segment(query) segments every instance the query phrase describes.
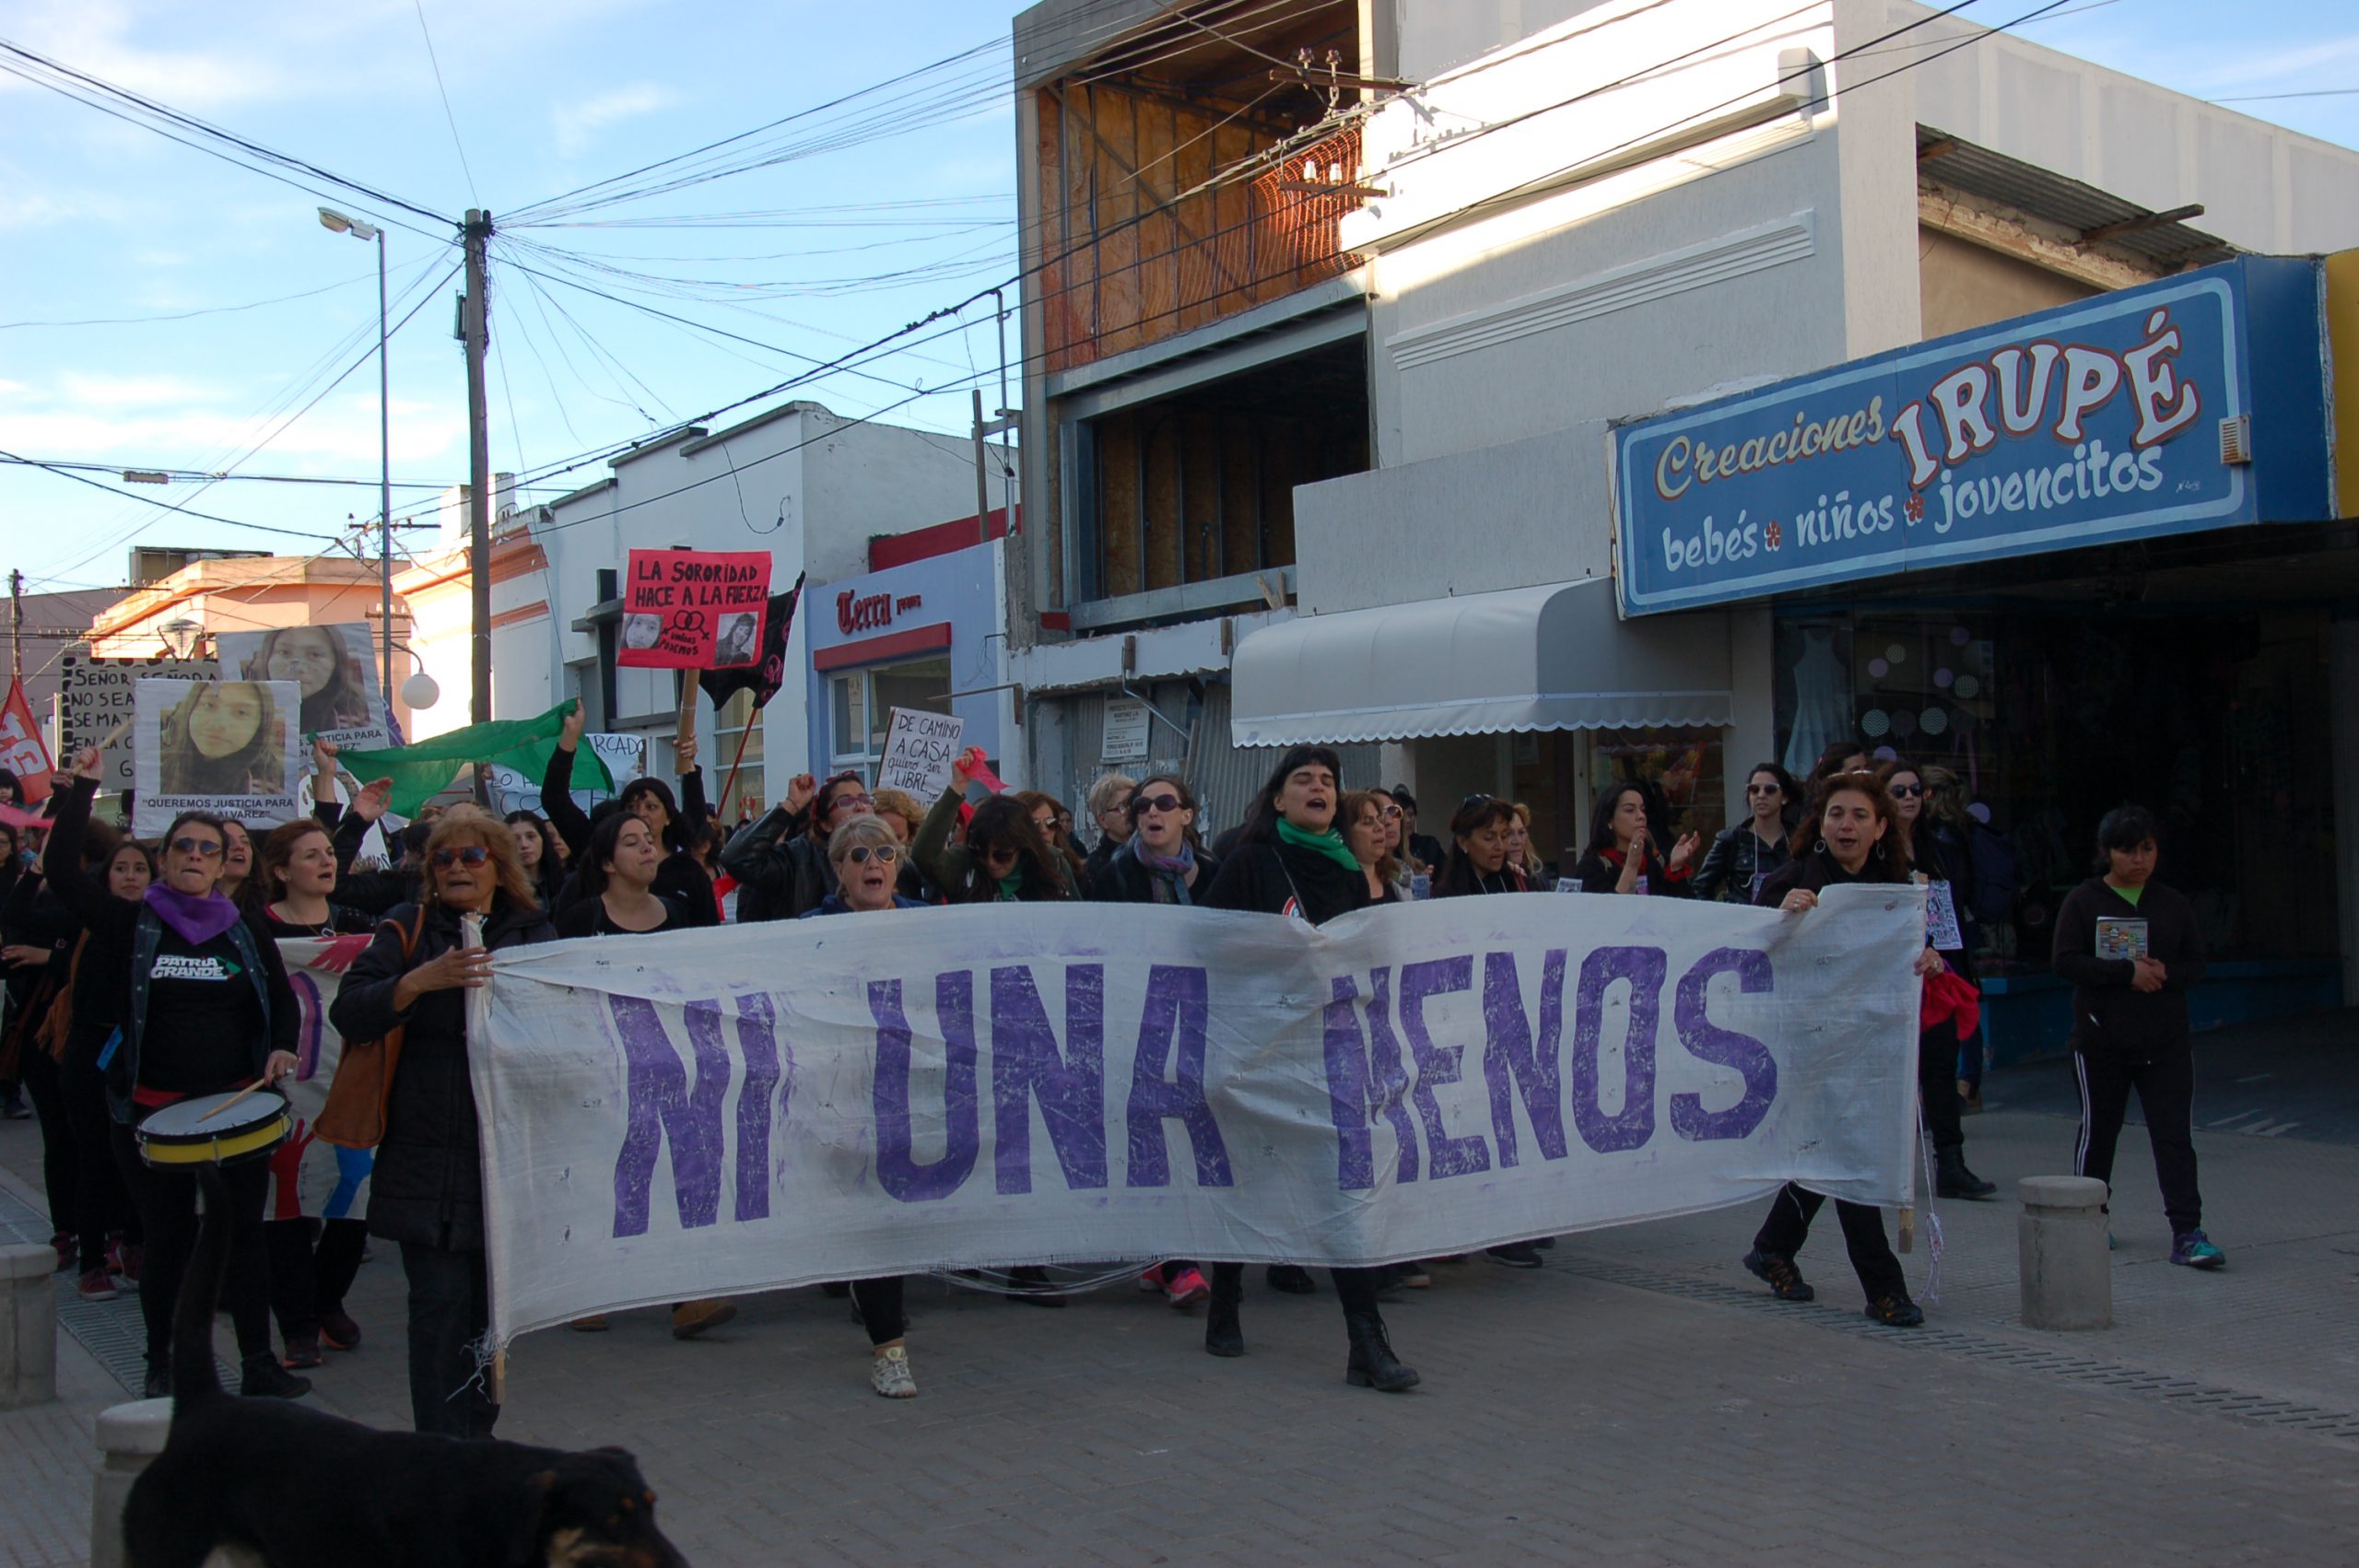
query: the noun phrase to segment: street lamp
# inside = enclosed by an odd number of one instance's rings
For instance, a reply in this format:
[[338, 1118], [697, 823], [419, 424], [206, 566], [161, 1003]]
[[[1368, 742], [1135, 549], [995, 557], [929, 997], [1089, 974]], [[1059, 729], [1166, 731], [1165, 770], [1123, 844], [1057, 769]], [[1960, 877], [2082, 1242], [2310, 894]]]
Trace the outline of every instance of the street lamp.
[[176, 661], [187, 661], [204, 634], [204, 627], [200, 622], [184, 616], [159, 625], [158, 631], [168, 650]]
[[385, 245], [382, 228], [323, 206], [317, 212], [323, 228], [376, 244], [380, 286], [381, 450], [381, 687], [390, 707], [393, 691], [392, 553], [391, 543], [389, 369], [387, 357], [388, 324]]

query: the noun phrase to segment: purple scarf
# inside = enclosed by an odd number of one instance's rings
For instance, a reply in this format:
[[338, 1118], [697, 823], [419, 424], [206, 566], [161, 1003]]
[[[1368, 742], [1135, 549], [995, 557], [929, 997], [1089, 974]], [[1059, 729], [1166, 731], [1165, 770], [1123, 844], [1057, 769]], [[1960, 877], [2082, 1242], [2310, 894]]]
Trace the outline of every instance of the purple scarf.
[[156, 882], [146, 890], [145, 902], [170, 927], [190, 944], [202, 944], [220, 935], [240, 919], [240, 910], [232, 901], [216, 893], [195, 898]]
[[1175, 902], [1185, 907], [1192, 904], [1186, 877], [1196, 864], [1192, 848], [1182, 839], [1178, 856], [1168, 858], [1155, 854], [1145, 847], [1142, 838], [1135, 832], [1125, 847], [1136, 861], [1149, 872], [1151, 878], [1165, 884]]

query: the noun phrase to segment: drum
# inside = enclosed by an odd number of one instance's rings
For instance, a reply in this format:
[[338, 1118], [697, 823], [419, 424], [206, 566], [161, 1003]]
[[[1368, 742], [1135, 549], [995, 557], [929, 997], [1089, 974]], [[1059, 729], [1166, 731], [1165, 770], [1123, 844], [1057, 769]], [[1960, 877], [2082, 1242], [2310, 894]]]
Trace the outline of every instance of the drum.
[[231, 1106], [234, 1092], [192, 1097], [160, 1107], [137, 1126], [135, 1134], [143, 1159], [153, 1167], [183, 1168], [207, 1163], [226, 1166], [264, 1158], [291, 1132], [288, 1102], [275, 1092], [256, 1091]]

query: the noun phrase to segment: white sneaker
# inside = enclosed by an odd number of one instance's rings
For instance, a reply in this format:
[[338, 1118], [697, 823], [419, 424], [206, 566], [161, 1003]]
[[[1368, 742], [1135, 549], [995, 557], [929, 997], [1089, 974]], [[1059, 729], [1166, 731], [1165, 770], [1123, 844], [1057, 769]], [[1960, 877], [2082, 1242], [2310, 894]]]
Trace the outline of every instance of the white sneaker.
[[905, 1347], [896, 1345], [880, 1351], [872, 1357], [871, 1386], [878, 1395], [889, 1398], [906, 1398], [917, 1397], [918, 1389], [913, 1378]]

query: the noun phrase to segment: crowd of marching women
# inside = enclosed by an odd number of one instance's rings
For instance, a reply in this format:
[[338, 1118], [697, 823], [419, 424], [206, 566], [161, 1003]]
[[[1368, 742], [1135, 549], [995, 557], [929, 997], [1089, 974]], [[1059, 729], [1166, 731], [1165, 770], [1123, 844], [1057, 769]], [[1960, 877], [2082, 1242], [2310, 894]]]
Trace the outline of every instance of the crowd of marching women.
[[[58, 1261], [90, 1299], [137, 1290], [146, 1316], [150, 1394], [169, 1388], [170, 1307], [194, 1244], [197, 1187], [187, 1171], [140, 1158], [143, 1129], [178, 1102], [271, 1082], [296, 1070], [298, 1012], [277, 940], [349, 935], [355, 952], [328, 1015], [353, 1065], [357, 1041], [399, 1045], [368, 1055], [381, 1074], [346, 1100], [373, 1131], [346, 1180], [370, 1180], [366, 1216], [265, 1217], [265, 1164], [231, 1167], [232, 1263], [226, 1290], [250, 1396], [300, 1396], [307, 1371], [362, 1339], [344, 1303], [371, 1237], [395, 1244], [407, 1285], [407, 1350], [415, 1424], [462, 1437], [488, 1434], [499, 1411], [480, 1365], [488, 1312], [480, 1148], [464, 992], [487, 982], [494, 953], [521, 944], [743, 922], [883, 915], [933, 905], [1077, 900], [1245, 911], [1321, 923], [1379, 903], [1564, 889], [1596, 895], [1716, 899], [1802, 913], [1831, 885], [1921, 881], [1929, 887], [1919, 1088], [1940, 1197], [1980, 1199], [1993, 1191], [1965, 1162], [1955, 1059], [1975, 1014], [1972, 871], [1958, 780], [1942, 769], [1834, 746], [1806, 784], [1766, 763], [1745, 776], [1745, 816], [1711, 838], [1674, 829], [1668, 802], [1644, 779], [1609, 786], [1559, 874], [1543, 864], [1522, 804], [1471, 794], [1428, 836], [1411, 794], [1345, 778], [1336, 753], [1315, 745], [1288, 751], [1234, 825], [1210, 839], [1190, 781], [1168, 772], [1101, 778], [1085, 802], [1097, 834], [1085, 848], [1069, 807], [1037, 790], [995, 793], [971, 803], [968, 761], [933, 802], [868, 787], [858, 774], [796, 778], [777, 806], [722, 837], [706, 806], [691, 741], [682, 742], [680, 787], [641, 778], [586, 813], [570, 790], [582, 725], [569, 715], [543, 781], [544, 814], [453, 805], [403, 826], [386, 864], [358, 859], [388, 805], [384, 781], [255, 839], [237, 822], [183, 812], [154, 843], [129, 839], [90, 817], [100, 760], [87, 750], [56, 782], [39, 859], [0, 826], [0, 928], [5, 928], [9, 1015], [0, 1076], [22, 1084], [41, 1119]], [[2203, 1234], [2189, 1127], [2186, 994], [2204, 959], [2186, 898], [2155, 881], [2155, 823], [2127, 806], [2101, 825], [2097, 870], [2058, 917], [2056, 967], [2074, 987], [2084, 1109], [2078, 1168], [2106, 1177], [2130, 1091], [2141, 1094], [2175, 1239], [2173, 1262], [2211, 1269], [2224, 1260]], [[1392, 1349], [1379, 1302], [1391, 1290], [1429, 1288], [1447, 1259], [1329, 1271], [1346, 1328], [1348, 1381], [1390, 1392], [1419, 1382]], [[1202, 1308], [1208, 1353], [1244, 1354], [1244, 1266], [1215, 1258], [1160, 1258], [1139, 1280], [1180, 1309]], [[901, 1279], [839, 1284], [872, 1341], [871, 1386], [889, 1398], [915, 1395]], [[1898, 1328], [1921, 1324], [1875, 1209], [1836, 1205], [1871, 1319]], [[1813, 1297], [1794, 1261], [1822, 1199], [1792, 1184], [1777, 1196], [1743, 1262], [1781, 1299]], [[1004, 1273], [1011, 1301], [1060, 1307], [1065, 1297], [1045, 1270]], [[676, 1336], [701, 1334], [735, 1315], [726, 1301], [690, 1301], [672, 1308]], [[1550, 1237], [1488, 1247], [1499, 1265], [1540, 1269]], [[2128, 956], [2106, 946], [2099, 924], [2134, 919], [2148, 939]], [[1282, 1293], [1318, 1293], [1306, 1269], [1276, 1264], [1262, 1281]]]

